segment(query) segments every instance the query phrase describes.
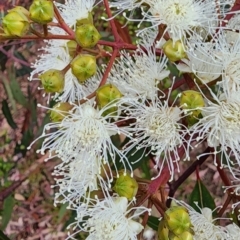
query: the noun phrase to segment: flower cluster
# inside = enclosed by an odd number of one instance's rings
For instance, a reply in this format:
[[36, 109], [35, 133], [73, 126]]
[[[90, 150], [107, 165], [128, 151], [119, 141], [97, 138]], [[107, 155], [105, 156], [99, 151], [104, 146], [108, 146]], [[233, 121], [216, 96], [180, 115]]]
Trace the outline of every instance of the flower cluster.
[[[167, 208], [164, 196], [175, 191], [174, 187], [179, 185], [173, 182], [169, 191], [161, 192], [167, 182], [172, 183], [181, 173], [181, 167], [185, 161], [192, 164], [179, 181], [185, 180], [194, 170], [198, 171], [196, 160], [193, 164], [192, 154], [198, 147], [207, 145], [207, 152], [197, 154], [197, 158], [202, 160], [204, 156], [211, 156], [219, 171], [226, 166], [235, 182], [233, 186], [226, 186], [226, 191], [234, 193], [233, 208], [239, 208], [239, 181], [240, 153], [240, 11], [239, 5], [236, 1], [188, 0], [125, 0], [121, 1], [67, 0], [62, 4], [46, 0], [34, 0], [29, 10], [18, 8], [11, 10], [3, 19], [4, 37], [23, 37], [27, 32], [45, 39], [46, 46], [41, 49], [42, 53], [32, 66], [33, 70], [29, 79], [41, 81], [42, 87], [55, 104], [52, 108], [39, 105], [50, 112], [51, 122], [45, 125], [42, 135], [33, 142], [30, 147], [39, 139], [44, 139], [39, 153], [44, 154], [48, 151], [48, 159], [57, 158], [61, 161], [55, 168], [53, 172], [56, 182], [55, 204], [65, 204], [77, 213], [76, 221], [69, 226], [75, 231], [69, 234], [69, 238], [73, 238], [80, 232], [88, 233], [86, 239], [136, 240], [146, 225], [153, 204], [162, 216], [159, 226], [159, 239], [176, 239], [215, 240], [238, 239], [240, 232], [239, 227], [233, 223], [225, 227], [217, 226], [212, 217], [212, 211], [204, 205], [197, 211], [186, 204], [180, 203], [184, 208]], [[114, 42], [101, 39], [100, 31], [96, 29], [93, 10], [102, 4], [106, 7], [114, 38]], [[121, 13], [133, 26], [138, 21], [137, 45], [126, 42], [124, 36], [117, 26], [116, 19]], [[29, 28], [33, 22], [41, 24], [44, 30], [43, 34]], [[143, 172], [143, 166], [147, 167], [150, 180], [134, 176]], [[15, 22], [8, 15], [17, 15], [22, 30], [16, 29]], [[35, 14], [41, 7], [44, 14]], [[178, 210], [185, 219], [179, 219], [179, 213], [175, 214]], [[148, 198], [148, 208], [142, 205]], [[156, 174], [149, 174], [153, 168]], [[112, 17], [111, 9], [116, 13]], [[144, 189], [143, 183], [148, 184]]]

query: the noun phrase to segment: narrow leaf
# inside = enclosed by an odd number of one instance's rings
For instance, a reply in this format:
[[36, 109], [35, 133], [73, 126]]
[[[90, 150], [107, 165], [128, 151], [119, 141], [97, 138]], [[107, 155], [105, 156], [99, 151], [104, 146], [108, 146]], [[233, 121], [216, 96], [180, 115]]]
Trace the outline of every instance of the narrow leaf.
[[202, 182], [201, 180], [198, 180], [189, 198], [189, 204], [198, 212], [200, 212], [200, 210], [195, 203], [196, 201], [198, 204], [198, 205], [201, 209], [205, 207], [209, 208], [213, 211], [216, 207], [214, 200], [208, 190]]
[[148, 220], [147, 225], [153, 229], [153, 230], [157, 231], [158, 229], [159, 222], [160, 222], [158, 218], [153, 216], [149, 216]]
[[58, 213], [58, 222], [59, 224], [66, 213], [67, 211], [68, 203], [64, 203], [66, 204], [62, 204]]
[[10, 238], [8, 238], [0, 229], [0, 240], [10, 240]]
[[17, 126], [13, 119], [11, 112], [9, 108], [8, 103], [6, 100], [3, 100], [2, 103], [2, 111], [9, 125], [14, 129], [18, 128], [17, 127]]
[[9, 196], [4, 200], [3, 205], [2, 220], [1, 229], [4, 230], [7, 226], [11, 218], [12, 212], [13, 212], [13, 208], [15, 203], [15, 201], [13, 197], [13, 196], [9, 195], [11, 196]]
[[11, 88], [14, 99], [20, 104], [25, 107], [27, 107], [28, 103], [27, 99], [26, 98], [22, 92], [19, 84], [15, 78], [16, 77], [12, 77], [10, 83], [10, 88]]

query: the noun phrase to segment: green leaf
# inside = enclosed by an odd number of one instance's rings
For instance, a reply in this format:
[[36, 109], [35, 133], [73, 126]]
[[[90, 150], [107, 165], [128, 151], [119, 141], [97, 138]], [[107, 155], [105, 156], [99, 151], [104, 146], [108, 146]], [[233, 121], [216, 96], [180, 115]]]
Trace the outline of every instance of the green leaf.
[[148, 220], [147, 225], [153, 229], [153, 230], [157, 231], [158, 229], [159, 222], [160, 224], [159, 218], [153, 216], [149, 216]]
[[[23, 66], [19, 69], [16, 69], [16, 76], [19, 77], [26, 75], [26, 74], [30, 74], [32, 70], [31, 68], [25, 65], [21, 65]], [[16, 52], [15, 51], [14, 56], [20, 59], [26, 61], [24, 62], [28, 62], [26, 58], [25, 58], [21, 52]]]
[[11, 112], [9, 108], [8, 103], [6, 100], [3, 100], [2, 103], [2, 111], [9, 125], [14, 129], [18, 128], [17, 127], [17, 126], [13, 119]]
[[149, 161], [142, 161], [141, 168], [144, 174], [144, 176], [142, 176], [143, 178], [148, 179], [150, 180], [151, 178], [150, 172]]
[[[189, 198], [189, 203], [196, 211], [200, 213], [201, 212], [200, 209], [199, 208], [203, 209], [202, 208], [206, 207], [212, 209], [210, 210], [214, 210], [216, 207], [214, 200], [208, 190], [202, 182], [201, 180], [198, 180]], [[195, 203], [196, 202], [198, 202], [199, 209]]]
[[10, 240], [10, 238], [8, 238], [0, 229], [0, 240]]
[[57, 222], [60, 223], [65, 214], [66, 214], [68, 205], [70, 204], [66, 203], [64, 204], [62, 204], [58, 213], [58, 218]]
[[14, 154], [22, 153], [23, 156], [25, 156], [27, 151], [28, 151], [27, 148], [29, 146], [33, 139], [33, 134], [32, 129], [27, 129], [23, 134], [21, 141], [21, 142], [16, 145], [15, 149]]
[[22, 92], [19, 84], [15, 78], [16, 77], [11, 77], [10, 86], [14, 99], [20, 104], [25, 107], [27, 107], [28, 103], [27, 99], [26, 98]]
[[3, 205], [2, 219], [1, 230], [4, 230], [7, 226], [11, 218], [12, 212], [13, 212], [13, 208], [15, 204], [15, 200], [14, 200], [13, 196], [9, 195], [11, 196], [9, 196], [4, 200]]

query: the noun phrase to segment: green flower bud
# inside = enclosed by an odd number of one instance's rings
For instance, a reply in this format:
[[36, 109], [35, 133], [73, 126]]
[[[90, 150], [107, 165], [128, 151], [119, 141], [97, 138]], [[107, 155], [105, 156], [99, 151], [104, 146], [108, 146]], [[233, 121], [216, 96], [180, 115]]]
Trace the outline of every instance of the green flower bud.
[[170, 61], [175, 62], [187, 57], [186, 52], [185, 53], [184, 48], [182, 42], [179, 40], [174, 43], [172, 39], [169, 39], [163, 46], [163, 51]]
[[184, 232], [189, 230], [191, 226], [191, 221], [188, 212], [184, 207], [180, 206], [174, 206], [170, 208], [165, 212], [166, 215], [165, 220], [166, 224], [171, 232], [172, 232], [176, 235], [179, 235], [183, 233]]
[[118, 195], [122, 197], [126, 197], [128, 200], [132, 200], [136, 195], [138, 190], [138, 184], [134, 178], [133, 178], [128, 174], [127, 173], [124, 177], [124, 174], [120, 174], [120, 175], [117, 179], [115, 184], [113, 188], [114, 191], [118, 193]]
[[30, 18], [35, 22], [42, 24], [46, 24], [53, 21], [54, 13], [53, 2], [48, 0], [34, 0], [29, 9], [30, 14]]
[[63, 91], [64, 87], [64, 74], [62, 71], [54, 69], [50, 69], [39, 76], [39, 77], [44, 88], [47, 93], [60, 93]]
[[92, 24], [93, 26], [93, 17], [91, 11], [90, 13], [89, 11], [88, 16], [89, 17], [77, 20], [76, 26], [80, 26], [84, 24]]
[[5, 15], [2, 21], [2, 24], [4, 32], [6, 35], [15, 36], [19, 36], [19, 37], [23, 36], [29, 31], [30, 25], [28, 15], [29, 17], [29, 12], [25, 8], [18, 6], [14, 8], [10, 10], [9, 10], [7, 15]]
[[89, 24], [84, 24], [76, 27], [75, 36], [76, 40], [81, 47], [86, 48], [90, 48], [94, 47], [97, 43], [98, 41], [101, 37], [98, 31], [94, 26], [95, 25]]
[[69, 115], [71, 110], [74, 106], [75, 105], [68, 103], [70, 102], [60, 102], [53, 106], [53, 108], [50, 112], [50, 118], [52, 122], [60, 122], [68, 115]]
[[193, 236], [190, 232], [186, 231], [184, 232], [179, 235], [169, 234], [169, 240], [193, 240]]
[[204, 107], [205, 104], [202, 96], [201, 93], [193, 90], [187, 90], [183, 92], [182, 91], [180, 98], [180, 104], [183, 109], [189, 110], [190, 113], [191, 111], [191, 115], [189, 115], [188, 114], [187, 119], [190, 125], [192, 125], [198, 121], [198, 118], [201, 113], [201, 109], [198, 108]]
[[96, 90], [96, 95], [97, 103], [100, 109], [107, 105], [107, 104], [112, 103], [112, 106], [107, 109], [104, 113], [104, 115], [105, 115], [116, 112], [117, 111], [117, 107], [114, 100], [116, 100], [122, 97], [123, 96], [121, 92], [118, 89], [118, 88], [111, 84], [105, 84]]
[[82, 84], [89, 78], [95, 75], [97, 71], [96, 57], [89, 55], [83, 55], [81, 54], [76, 57], [75, 57], [71, 63], [71, 68], [72, 72], [76, 77], [78, 80], [80, 84]]
[[77, 47], [77, 42], [73, 40], [71, 40], [67, 42], [67, 47], [69, 54], [72, 58], [75, 56]]
[[158, 240], [169, 240], [168, 234], [169, 236], [169, 230], [165, 224], [164, 220], [162, 219], [159, 224], [158, 227], [158, 233], [157, 231]]

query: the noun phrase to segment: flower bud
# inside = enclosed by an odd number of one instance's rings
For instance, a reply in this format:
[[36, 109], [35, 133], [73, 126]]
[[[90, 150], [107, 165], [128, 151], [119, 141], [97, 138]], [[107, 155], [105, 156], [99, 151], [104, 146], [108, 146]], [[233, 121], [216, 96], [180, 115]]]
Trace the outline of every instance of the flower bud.
[[53, 108], [50, 112], [50, 118], [52, 122], [60, 122], [68, 115], [69, 115], [71, 110], [74, 106], [75, 105], [68, 103], [70, 102], [60, 102], [53, 106]]
[[64, 87], [64, 74], [62, 71], [54, 69], [50, 69], [39, 76], [39, 77], [44, 88], [47, 93], [60, 93], [63, 91]]
[[201, 93], [193, 90], [186, 90], [181, 93], [180, 100], [180, 104], [183, 109], [189, 110], [190, 113], [191, 111], [191, 115], [188, 115], [187, 118], [188, 121], [190, 125], [191, 125], [197, 122], [198, 120], [198, 118], [201, 113], [201, 109], [198, 108], [204, 107], [205, 104], [202, 96]]
[[93, 17], [90, 11], [88, 14], [88, 17], [86, 18], [81, 19], [77, 20], [76, 26], [80, 26], [84, 24], [92, 24], [93, 26]]
[[76, 77], [78, 80], [80, 84], [82, 84], [89, 78], [96, 74], [97, 70], [96, 59], [94, 56], [88, 55], [83, 55], [81, 54], [76, 57], [75, 57], [71, 63], [71, 68], [72, 72]]
[[34, 0], [29, 9], [30, 14], [30, 18], [35, 22], [42, 24], [46, 24], [52, 21], [54, 16], [54, 13], [53, 2], [48, 0]]
[[106, 115], [117, 111], [117, 107], [114, 103], [116, 102], [113, 100], [116, 100], [122, 97], [123, 96], [121, 92], [118, 89], [118, 88], [111, 84], [105, 84], [96, 90], [96, 95], [97, 103], [100, 109], [101, 109], [108, 104], [112, 102], [113, 103], [112, 106], [107, 109], [104, 113], [104, 115]]
[[118, 195], [122, 197], [126, 197], [128, 200], [132, 200], [135, 197], [138, 190], [138, 184], [134, 178], [133, 178], [128, 174], [124, 175], [123, 172], [117, 179], [115, 184], [113, 188], [114, 191], [118, 193]]
[[97, 43], [98, 41], [101, 37], [98, 31], [94, 26], [95, 25], [89, 24], [84, 24], [76, 27], [75, 36], [76, 40], [81, 47], [86, 48], [90, 48], [94, 47]]
[[20, 37], [24, 35], [29, 31], [30, 25], [28, 15], [29, 17], [29, 12], [24, 8], [20, 6], [18, 6], [10, 10], [8, 10], [8, 14], [3, 17], [2, 22], [3, 29], [5, 34], [7, 35], [14, 36], [18, 36]]
[[165, 220], [166, 224], [171, 232], [172, 232], [176, 235], [179, 235], [183, 233], [184, 232], [189, 230], [191, 226], [191, 221], [188, 212], [184, 207], [180, 206], [174, 206], [170, 208], [165, 212], [166, 215]]
[[169, 240], [193, 240], [193, 236], [190, 232], [186, 231], [184, 232], [179, 235], [170, 234], [169, 236]]
[[69, 55], [73, 58], [75, 56], [77, 47], [77, 42], [73, 40], [71, 40], [67, 42], [67, 48]]
[[179, 40], [174, 43], [172, 39], [169, 39], [163, 46], [163, 51], [170, 61], [175, 62], [187, 57], [186, 53], [184, 49], [184, 47], [181, 41]]
[[169, 240], [168, 234], [169, 236], [169, 230], [165, 224], [165, 223], [164, 219], [162, 219], [159, 224], [158, 226], [158, 230], [157, 234], [158, 240]]

